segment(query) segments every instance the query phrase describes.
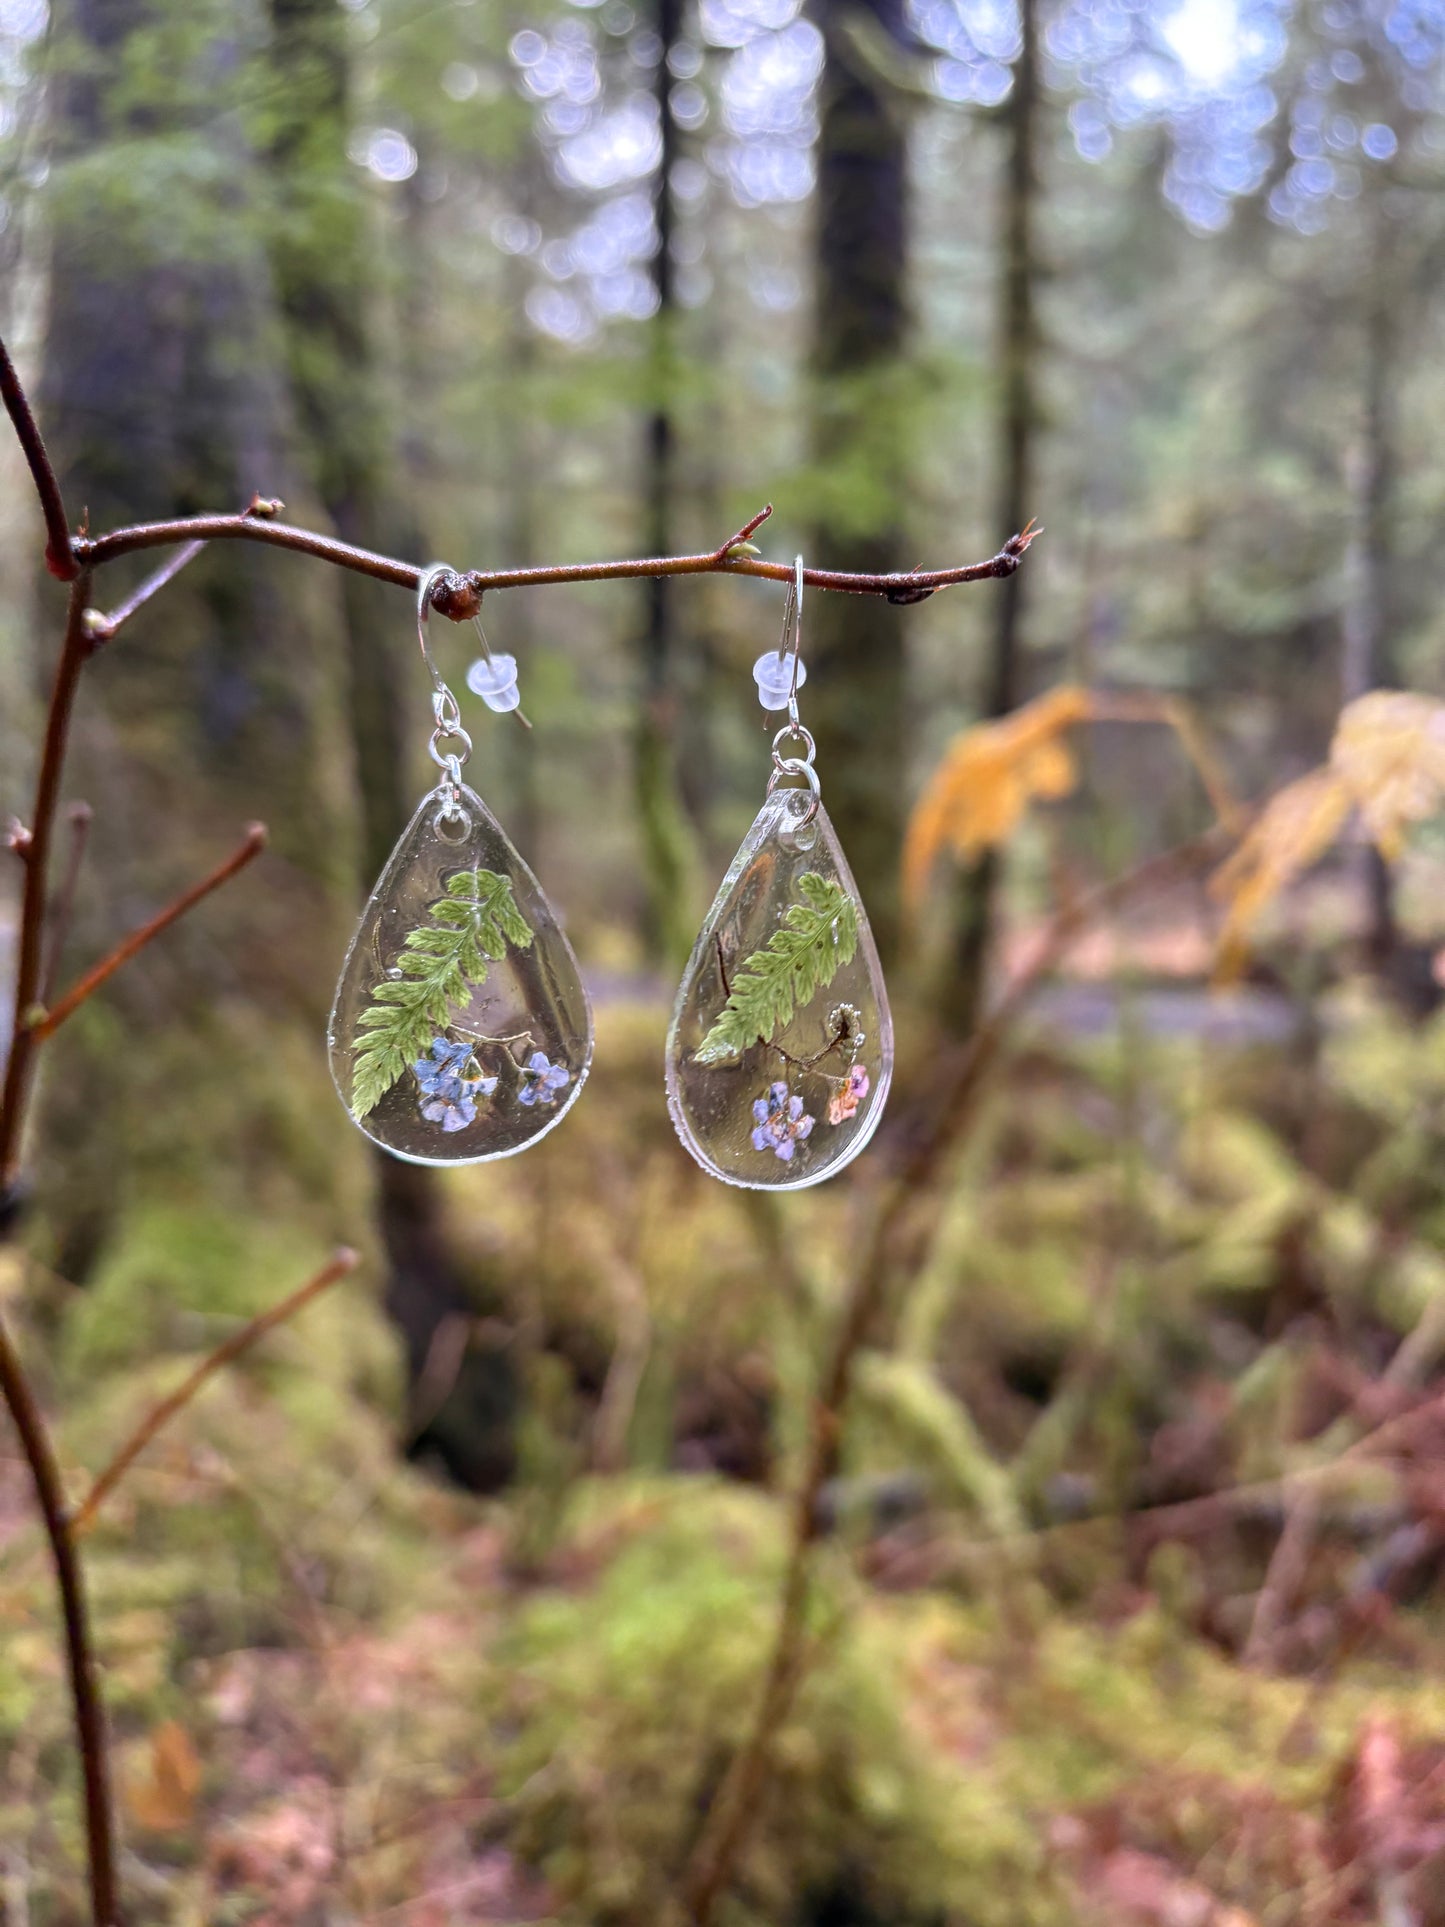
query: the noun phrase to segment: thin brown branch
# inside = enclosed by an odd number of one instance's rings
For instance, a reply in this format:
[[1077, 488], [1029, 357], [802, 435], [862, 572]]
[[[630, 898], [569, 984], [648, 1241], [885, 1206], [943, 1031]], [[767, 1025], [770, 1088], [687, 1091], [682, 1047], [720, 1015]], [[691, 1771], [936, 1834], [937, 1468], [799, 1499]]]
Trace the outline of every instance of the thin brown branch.
[[93, 815], [91, 805], [79, 800], [67, 807], [66, 818], [70, 831], [70, 842], [64, 875], [48, 915], [48, 946], [39, 994], [41, 1003], [48, 1003], [52, 997], [72, 919], [77, 889]]
[[104, 1713], [98, 1690], [83, 1578], [73, 1535], [67, 1523], [63, 1485], [47, 1429], [22, 1364], [4, 1323], [0, 1320], [0, 1389], [13, 1418], [32, 1481], [50, 1547], [61, 1601], [67, 1660], [84, 1784], [85, 1817], [92, 1914], [95, 1927], [119, 1927], [115, 1865], [115, 1849]]
[[49, 705], [28, 839], [20, 853], [26, 866], [18, 940], [11, 1037], [0, 1096], [0, 1215], [18, 1180], [22, 1132], [29, 1099], [38, 1040], [28, 1020], [41, 986], [47, 903], [47, 874], [66, 748], [79, 675], [92, 647], [85, 622], [90, 582], [88, 573], [79, 574], [71, 585], [66, 627]]
[[739, 559], [733, 553], [748, 541], [765, 520], [769, 519], [773, 512], [773, 505], [768, 503], [748, 520], [737, 533], [724, 543], [718, 552], [719, 560], [724, 561]]
[[1150, 860], [1060, 910], [1032, 958], [956, 1058], [936, 1111], [896, 1168], [877, 1207], [863, 1256], [852, 1278], [830, 1360], [816, 1396], [807, 1460], [793, 1508], [791, 1541], [774, 1642], [752, 1728], [731, 1763], [709, 1811], [680, 1886], [683, 1905], [695, 1927], [708, 1927], [758, 1816], [769, 1777], [772, 1742], [790, 1707], [804, 1667], [804, 1639], [813, 1547], [821, 1531], [820, 1495], [836, 1468], [845, 1412], [857, 1357], [878, 1314], [890, 1275], [893, 1241], [914, 1198], [967, 1131], [983, 1081], [1001, 1055], [1021, 1014], [1074, 942], [1099, 916], [1217, 857], [1222, 837], [1216, 831]]
[[1250, 810], [1234, 795], [1224, 768], [1192, 708], [1180, 699], [1148, 693], [1103, 691], [1092, 696], [1090, 714], [1094, 721], [1158, 722], [1172, 729], [1198, 777], [1219, 822], [1234, 835], [1241, 835], [1249, 822]]
[[70, 1531], [77, 1537], [89, 1529], [101, 1505], [154, 1438], [195, 1396], [210, 1378], [352, 1271], [358, 1263], [357, 1252], [341, 1246], [330, 1260], [300, 1287], [240, 1328], [196, 1366], [177, 1388], [149, 1412], [95, 1480], [83, 1503], [74, 1511]]
[[[175, 543], [234, 539], [251, 540], [303, 553], [399, 586], [416, 589], [424, 572], [416, 565], [356, 547], [329, 536], [241, 514], [187, 518], [125, 527], [93, 539], [76, 538], [76, 552], [92, 570], [129, 553]], [[432, 605], [442, 614], [460, 622], [476, 614], [488, 590], [611, 580], [721, 573], [791, 583], [793, 567], [734, 553], [766, 516], [764, 510], [720, 548], [693, 555], [530, 567], [512, 570], [459, 572], [438, 582]], [[880, 595], [899, 604], [920, 601], [940, 588], [1012, 575], [1038, 531], [1029, 528], [1010, 538], [997, 554], [985, 561], [944, 570], [881, 574], [804, 570], [805, 584], [822, 590]]]
[[[173, 556], [143, 580], [128, 598], [107, 614], [97, 610], [87, 611], [87, 627], [95, 643], [109, 642], [130, 619], [204, 551], [207, 545], [200, 539], [187, 543]], [[242, 513], [244, 518], [272, 519], [283, 511], [284, 503], [278, 499], [256, 496]]]
[[49, 1038], [72, 1014], [130, 959], [205, 898], [237, 874], [259, 855], [267, 843], [267, 826], [257, 823], [250, 825], [237, 849], [208, 875], [178, 897], [144, 925], [132, 933], [87, 972], [54, 1006], [30, 1025], [31, 1033], [38, 1042]]
[[0, 339], [0, 392], [30, 470], [46, 527], [45, 561], [50, 574], [62, 581], [74, 581], [83, 566], [77, 559], [58, 481], [41, 433], [5, 343]]

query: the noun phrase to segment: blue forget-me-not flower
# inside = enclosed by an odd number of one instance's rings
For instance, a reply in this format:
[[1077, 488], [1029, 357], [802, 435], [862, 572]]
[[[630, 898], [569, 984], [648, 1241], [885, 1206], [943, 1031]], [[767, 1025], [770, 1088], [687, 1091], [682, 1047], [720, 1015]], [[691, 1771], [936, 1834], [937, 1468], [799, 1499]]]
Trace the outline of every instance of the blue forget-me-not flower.
[[428, 1121], [439, 1124], [448, 1132], [459, 1131], [472, 1123], [476, 1115], [476, 1098], [490, 1095], [497, 1087], [498, 1077], [485, 1077], [476, 1066], [471, 1044], [464, 1040], [457, 1043], [439, 1036], [433, 1040], [430, 1055], [415, 1062], [412, 1067], [425, 1101], [421, 1105], [421, 1115]]
[[534, 1052], [523, 1068], [524, 1082], [517, 1096], [523, 1105], [552, 1104], [558, 1091], [570, 1082], [570, 1073], [564, 1066], [552, 1064], [544, 1052], [539, 1050]]

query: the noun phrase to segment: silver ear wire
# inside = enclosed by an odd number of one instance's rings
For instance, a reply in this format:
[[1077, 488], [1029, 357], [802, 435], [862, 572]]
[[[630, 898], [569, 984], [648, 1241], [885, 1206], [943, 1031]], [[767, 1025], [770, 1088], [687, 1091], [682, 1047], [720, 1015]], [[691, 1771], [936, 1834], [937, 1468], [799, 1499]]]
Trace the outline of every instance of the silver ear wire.
[[[473, 740], [462, 725], [460, 708], [454, 694], [439, 673], [428, 649], [426, 626], [433, 591], [438, 580], [453, 573], [447, 564], [433, 563], [424, 570], [418, 585], [417, 632], [422, 657], [432, 681], [434, 726], [429, 746], [430, 755], [441, 771], [442, 817], [452, 821], [464, 814], [458, 801], [462, 784], [461, 765], [470, 758]], [[460, 749], [443, 747], [452, 743], [460, 744]]]
[[440, 579], [453, 573], [448, 564], [433, 562], [423, 570], [418, 586], [417, 599], [417, 631], [420, 650], [437, 695], [451, 697], [451, 693], [436, 667], [429, 652], [427, 637], [427, 624], [434, 588]]
[[[801, 661], [802, 605], [804, 582], [804, 558], [798, 554], [785, 608], [783, 629], [776, 658], [781, 663], [787, 651], [791, 653], [791, 674], [786, 705], [789, 722], [775, 734], [772, 749], [773, 771], [768, 784], [768, 793], [772, 794], [783, 774], [803, 776], [811, 794], [805, 812], [791, 826], [795, 832], [811, 821], [819, 806], [820, 788], [814, 765], [816, 747], [813, 737], [801, 724], [797, 700], [798, 687], [805, 674]], [[783, 742], [791, 736], [803, 746], [803, 756], [784, 757], [781, 752]]]
[[[797, 691], [807, 679], [807, 670], [801, 659], [801, 609], [804, 574], [803, 559], [799, 555], [789, 584], [782, 629], [776, 651], [767, 651], [753, 665], [753, 676], [758, 688], [759, 700], [764, 710], [775, 713], [786, 708], [792, 725], [797, 725]], [[784, 666], [790, 662], [790, 673], [785, 673]]]
[[801, 663], [802, 611], [804, 584], [804, 559], [800, 554], [795, 557], [794, 579], [790, 585], [784, 617], [783, 632], [779, 647], [779, 659], [783, 656], [785, 647], [791, 647], [792, 670], [788, 699], [788, 713], [791, 726], [795, 731], [800, 727], [797, 700]]
[[[512, 712], [526, 729], [531, 729], [530, 721], [521, 711], [516, 693], [516, 658], [493, 653], [478, 613], [471, 618], [482, 648], [485, 668], [480, 676], [475, 675], [479, 665], [475, 663], [467, 678], [468, 684], [497, 713]], [[448, 713], [460, 723], [460, 711], [453, 694], [440, 675], [430, 655], [427, 638], [427, 624], [435, 587], [440, 578], [456, 574], [448, 565], [435, 561], [424, 569], [418, 585], [417, 610], [418, 641], [425, 664], [432, 679], [436, 700], [448, 704]]]

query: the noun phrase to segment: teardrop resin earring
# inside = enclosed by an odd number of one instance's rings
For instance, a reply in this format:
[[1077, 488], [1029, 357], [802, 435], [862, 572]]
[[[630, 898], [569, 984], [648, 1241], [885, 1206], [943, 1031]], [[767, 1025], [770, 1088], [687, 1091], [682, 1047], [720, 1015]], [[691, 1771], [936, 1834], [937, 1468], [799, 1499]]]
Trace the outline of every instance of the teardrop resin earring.
[[[402, 834], [369, 899], [342, 969], [328, 1028], [329, 1065], [341, 1099], [364, 1135], [406, 1162], [435, 1165], [480, 1163], [523, 1151], [556, 1125], [575, 1102], [589, 1069], [593, 1043], [592, 1015], [574, 955], [543, 889], [480, 798], [460, 777], [472, 748], [455, 697], [436, 670], [427, 647], [426, 620], [436, 586], [453, 572], [435, 563], [423, 573], [418, 593], [418, 639], [434, 688], [430, 752], [442, 775]], [[511, 664], [510, 687], [492, 707], [515, 708], [515, 666]]]
[[[780, 647], [760, 658], [753, 671], [763, 709], [788, 713], [774, 740], [767, 798], [720, 885], [681, 982], [666, 1046], [668, 1108], [681, 1141], [701, 1167], [724, 1182], [748, 1188], [802, 1189], [838, 1173], [865, 1147], [880, 1119], [892, 1073], [894, 1033], [881, 968], [860, 896], [820, 796], [813, 738], [798, 720], [797, 691], [805, 676], [800, 659], [803, 563], [797, 558]], [[801, 777], [805, 788], [779, 787], [784, 776]], [[789, 737], [804, 753], [784, 756], [781, 749]]]

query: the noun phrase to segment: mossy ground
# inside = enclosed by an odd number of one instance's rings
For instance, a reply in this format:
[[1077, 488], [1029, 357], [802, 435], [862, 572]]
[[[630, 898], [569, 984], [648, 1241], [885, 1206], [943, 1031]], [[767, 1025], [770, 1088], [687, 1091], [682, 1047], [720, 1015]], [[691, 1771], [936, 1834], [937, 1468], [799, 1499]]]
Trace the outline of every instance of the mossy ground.
[[[1415, 1385], [1430, 1384], [1442, 1285], [1436, 1119], [1445, 1116], [1445, 1028], [1411, 1034], [1374, 1009], [1349, 1008], [1310, 1064], [1176, 1047], [1029, 1048], [950, 1177], [941, 1235], [895, 1309], [889, 1349], [868, 1352], [810, 1614], [811, 1666], [775, 1744], [766, 1808], [720, 1917], [727, 1927], [1047, 1927], [1108, 1922], [1316, 1923], [1378, 1919], [1381, 1878], [1360, 1776], [1428, 1790], [1445, 1750], [1437, 1607], [1418, 1575], [1358, 1612], [1362, 1572], [1399, 1531], [1430, 1521], [1425, 1458], [1364, 1467], [1330, 1492], [1270, 1650], [1242, 1663], [1287, 1490], [1277, 1477], [1349, 1442], [1378, 1409], [1339, 1390], [1346, 1364], [1372, 1383], [1408, 1339]], [[400, 1460], [404, 1393], [372, 1282], [350, 1279], [201, 1394], [126, 1480], [85, 1542], [117, 1755], [133, 1919], [161, 1923], [662, 1922], [709, 1795], [748, 1721], [772, 1631], [808, 1380], [846, 1276], [857, 1205], [846, 1184], [777, 1205], [707, 1184], [675, 1148], [657, 1102], [659, 1011], [609, 1011], [587, 1104], [529, 1160], [448, 1181], [453, 1233], [492, 1293], [473, 1343], [512, 1348], [524, 1390], [519, 1485], [498, 1499], [470, 1498]], [[79, 1295], [12, 1262], [5, 1296], [43, 1311], [28, 1333], [77, 1492], [149, 1404], [237, 1322], [295, 1285], [322, 1254], [294, 1229], [168, 1207], [135, 1216], [127, 1242]], [[0, 1825], [9, 1918], [54, 1927], [84, 1918], [74, 1769], [44, 1550], [13, 1458], [0, 1467]], [[1440, 1817], [1403, 1804], [1389, 1824], [1413, 1905], [1434, 1904], [1413, 1827]]]

